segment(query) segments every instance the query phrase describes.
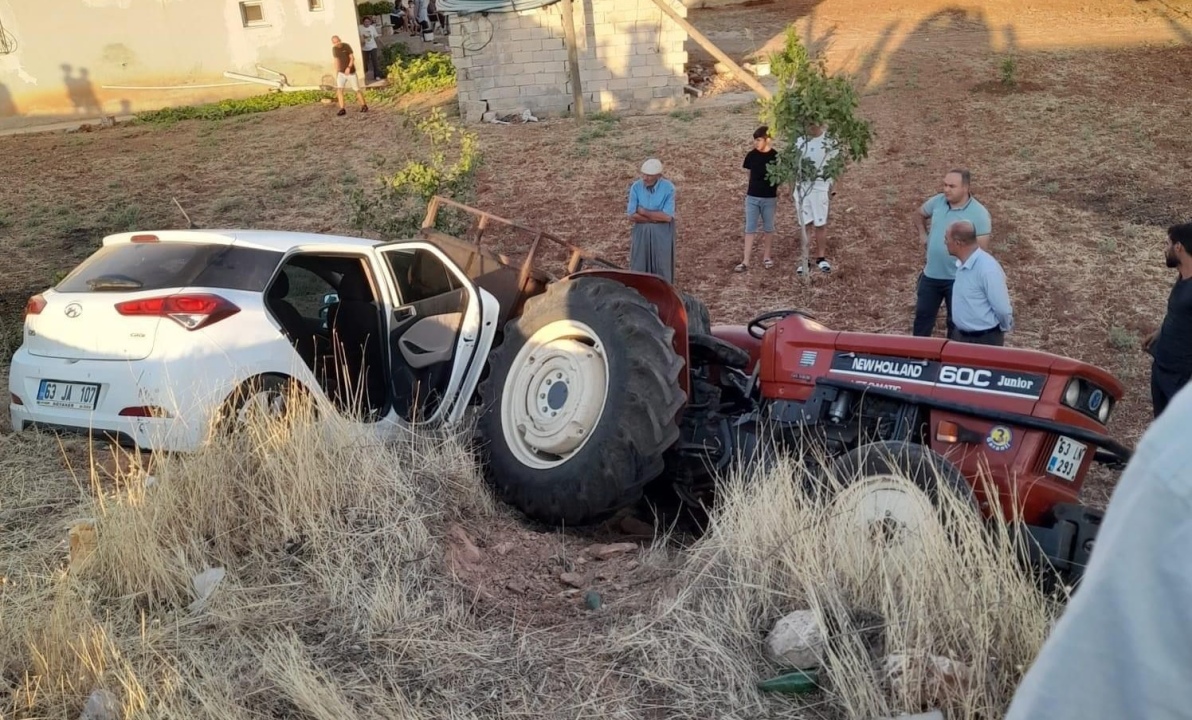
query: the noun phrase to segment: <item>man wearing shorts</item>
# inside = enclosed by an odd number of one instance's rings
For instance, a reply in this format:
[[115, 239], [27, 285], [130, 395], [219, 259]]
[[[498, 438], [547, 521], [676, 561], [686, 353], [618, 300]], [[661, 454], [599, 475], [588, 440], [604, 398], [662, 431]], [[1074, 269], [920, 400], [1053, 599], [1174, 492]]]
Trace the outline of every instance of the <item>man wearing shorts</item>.
[[772, 184], [767, 177], [768, 167], [777, 157], [777, 152], [772, 149], [767, 126], [760, 126], [753, 134], [754, 148], [746, 154], [742, 166], [749, 174], [745, 206], [744, 260], [735, 267], [735, 272], [745, 272], [748, 268], [754, 241], [760, 221], [764, 241], [763, 262], [766, 269], [774, 266], [771, 258], [772, 236], [775, 231], [774, 223], [777, 201], [777, 185]]
[[[802, 183], [802, 193], [801, 222], [807, 229], [812, 245], [812, 256], [819, 270], [824, 273], [831, 272], [831, 266], [826, 257], [826, 236], [830, 196], [835, 194], [834, 182], [822, 177], [822, 170], [839, 152], [835, 142], [826, 132], [825, 125], [814, 125], [810, 129], [810, 138], [799, 137], [797, 144], [804, 157], [810, 160], [821, 174], [813, 180]], [[797, 272], [801, 275], [806, 271], [801, 262]]]
[[354, 54], [350, 45], [342, 42], [339, 36], [332, 36], [333, 52], [336, 68], [336, 86], [338, 109], [337, 115], [342, 116], [346, 114], [344, 96], [344, 89], [350, 82], [359, 102], [361, 112], [366, 112], [368, 108], [363, 93], [360, 88], [354, 61]]

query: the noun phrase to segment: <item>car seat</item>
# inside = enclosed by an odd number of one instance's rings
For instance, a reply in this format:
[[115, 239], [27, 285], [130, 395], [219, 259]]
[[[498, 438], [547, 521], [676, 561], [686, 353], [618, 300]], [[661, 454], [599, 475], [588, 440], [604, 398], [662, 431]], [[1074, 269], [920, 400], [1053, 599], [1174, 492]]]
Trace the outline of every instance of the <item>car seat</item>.
[[359, 267], [345, 275], [337, 289], [339, 301], [328, 313], [328, 326], [338, 351], [337, 368], [341, 374], [340, 389], [357, 388], [362, 381], [364, 407], [372, 409], [374, 403], [385, 396], [385, 388], [382, 345], [383, 335], [377, 303], [373, 301], [373, 294], [366, 275]]

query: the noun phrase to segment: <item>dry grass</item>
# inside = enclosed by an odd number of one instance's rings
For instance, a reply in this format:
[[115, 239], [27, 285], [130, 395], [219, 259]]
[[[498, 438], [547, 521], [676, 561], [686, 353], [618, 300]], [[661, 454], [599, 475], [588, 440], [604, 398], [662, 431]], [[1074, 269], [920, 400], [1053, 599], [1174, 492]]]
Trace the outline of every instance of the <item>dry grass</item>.
[[[1050, 616], [1048, 601], [972, 517], [946, 510], [952, 543], [936, 531], [914, 555], [882, 560], [853, 533], [843, 546], [831, 507], [816, 502], [791, 480], [803, 471], [787, 459], [769, 472], [728, 480], [709, 532], [688, 553], [669, 549], [665, 536], [642, 559], [663, 577], [656, 599], [640, 613], [612, 608], [571, 624], [535, 627], [487, 605], [486, 595], [456, 580], [446, 534], [453, 523], [473, 528], [511, 522], [506, 511], [492, 502], [460, 437], [420, 435], [382, 446], [345, 421], [262, 423], [189, 456], [154, 456], [109, 472], [97, 457], [77, 475], [47, 472], [61, 448], [49, 437], [4, 435], [0, 548], [0, 713], [16, 718], [75, 717], [93, 689], [110, 690], [126, 717], [542, 717], [868, 717], [942, 700], [960, 718], [988, 716], [1004, 709], [1020, 672], [1036, 651]], [[764, 632], [784, 613], [803, 606], [814, 609], [831, 635], [822, 692], [806, 699], [762, 695], [754, 683], [779, 671], [763, 651]], [[915, 682], [893, 695], [879, 665], [887, 653], [947, 655], [970, 666], [978, 679], [941, 697], [922, 698]], [[227, 573], [207, 597], [191, 578], [214, 567]], [[79, 545], [66, 549], [71, 524]]]

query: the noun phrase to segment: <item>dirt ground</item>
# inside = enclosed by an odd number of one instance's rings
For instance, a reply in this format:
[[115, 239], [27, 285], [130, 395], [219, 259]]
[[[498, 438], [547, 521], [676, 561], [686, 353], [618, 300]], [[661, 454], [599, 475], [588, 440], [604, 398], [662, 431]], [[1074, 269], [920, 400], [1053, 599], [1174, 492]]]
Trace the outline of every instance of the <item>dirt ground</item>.
[[[855, 72], [863, 91], [862, 110], [877, 132], [870, 158], [846, 174], [833, 205], [829, 241], [835, 271], [805, 287], [793, 274], [797, 234], [790, 197], [781, 198], [775, 269], [763, 270], [757, 253], [748, 275], [730, 272], [740, 259], [745, 177], [739, 166], [758, 118], [755, 107], [727, 96], [710, 97], [671, 114], [592, 121], [580, 128], [570, 119], [477, 128], [484, 153], [477, 203], [492, 212], [551, 231], [625, 262], [630, 228], [623, 216], [625, 192], [643, 158], [657, 155], [678, 188], [677, 284], [707, 301], [716, 323], [740, 323], [765, 310], [804, 307], [831, 326], [860, 331], [909, 332], [916, 277], [923, 259], [909, 216], [954, 165], [972, 168], [974, 193], [993, 213], [993, 249], [1007, 271], [1018, 324], [1007, 343], [1070, 355], [1108, 368], [1126, 383], [1127, 395], [1110, 426], [1127, 444], [1136, 441], [1150, 420], [1147, 365], [1137, 341], [1161, 320], [1171, 273], [1161, 262], [1165, 226], [1192, 218], [1192, 122], [1176, 98], [1187, 97], [1192, 69], [1192, 16], [1170, 0], [986, 3], [979, 9], [921, 0], [884, 10], [858, 0], [786, 1], [690, 12], [689, 19], [742, 61], [776, 45], [785, 23], [795, 22], [835, 67]], [[169, 128], [119, 127], [86, 133], [0, 137], [7, 201], [0, 209], [0, 246], [6, 271], [0, 283], [0, 322], [14, 328], [26, 298], [92, 251], [105, 232], [185, 225], [173, 198], [203, 227], [241, 226], [350, 233], [348, 193], [400, 164], [412, 142], [401, 113], [389, 107], [337, 119], [329, 106], [286, 109], [218, 122], [185, 122]], [[1007, 90], [998, 82], [1002, 60], [1013, 56], [1017, 86]], [[1105, 481], [1090, 486], [1089, 501], [1104, 500], [1111, 486]], [[706, 61], [693, 48], [692, 63]]]

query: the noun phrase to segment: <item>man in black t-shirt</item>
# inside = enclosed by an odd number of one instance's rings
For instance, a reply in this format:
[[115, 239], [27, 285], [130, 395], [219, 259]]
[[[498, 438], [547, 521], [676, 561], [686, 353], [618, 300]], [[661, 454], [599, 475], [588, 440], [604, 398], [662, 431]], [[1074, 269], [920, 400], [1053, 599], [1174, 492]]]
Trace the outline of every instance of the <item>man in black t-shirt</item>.
[[338, 107], [337, 116], [345, 115], [344, 89], [350, 81], [356, 93], [361, 112], [366, 112], [368, 107], [359, 83], [355, 64], [353, 51], [350, 45], [341, 41], [340, 36], [332, 36], [332, 54], [335, 61], [337, 103]]
[[1178, 269], [1178, 276], [1170, 292], [1167, 304], [1167, 312], [1160, 329], [1147, 336], [1143, 342], [1143, 349], [1152, 355], [1151, 388], [1154, 417], [1158, 417], [1170, 401], [1192, 376], [1192, 223], [1170, 226], [1167, 232], [1169, 242], [1166, 251], [1166, 266]]
[[774, 266], [771, 258], [772, 238], [775, 231], [774, 222], [776, 211], [778, 186], [767, 180], [768, 166], [777, 156], [777, 152], [771, 148], [768, 126], [760, 126], [753, 134], [754, 148], [746, 154], [742, 167], [748, 171], [749, 177], [745, 202], [744, 260], [734, 268], [736, 272], [745, 272], [748, 268], [754, 241], [760, 221], [764, 241], [763, 262], [766, 269]]

